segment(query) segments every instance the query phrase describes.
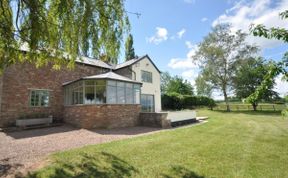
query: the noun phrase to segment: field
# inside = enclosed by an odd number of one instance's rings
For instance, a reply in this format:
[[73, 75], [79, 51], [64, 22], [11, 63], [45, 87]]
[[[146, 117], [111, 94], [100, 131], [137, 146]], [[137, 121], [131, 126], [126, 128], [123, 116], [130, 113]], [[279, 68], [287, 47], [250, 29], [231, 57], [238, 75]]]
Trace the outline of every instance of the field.
[[203, 124], [162, 131], [155, 134], [97, 145], [93, 145], [81, 148], [58, 153], [51, 155], [42, 168], [34, 172], [30, 173], [28, 177], [164, 177], [168, 178], [177, 177], [187, 177], [198, 178], [211, 177], [264, 178], [268, 177], [275, 178], [283, 178], [288, 177], [288, 120], [283, 119], [278, 112], [231, 112], [229, 113], [218, 111], [199, 110], [197, 116], [209, 116], [208, 122]]

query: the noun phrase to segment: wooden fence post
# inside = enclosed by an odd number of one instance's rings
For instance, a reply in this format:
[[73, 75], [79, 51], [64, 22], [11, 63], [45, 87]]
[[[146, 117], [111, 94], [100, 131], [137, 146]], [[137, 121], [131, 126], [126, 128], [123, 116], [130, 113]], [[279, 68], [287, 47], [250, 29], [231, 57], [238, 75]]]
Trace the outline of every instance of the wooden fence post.
[[275, 108], [274, 104], [272, 105], [273, 107], [274, 111], [276, 111]]

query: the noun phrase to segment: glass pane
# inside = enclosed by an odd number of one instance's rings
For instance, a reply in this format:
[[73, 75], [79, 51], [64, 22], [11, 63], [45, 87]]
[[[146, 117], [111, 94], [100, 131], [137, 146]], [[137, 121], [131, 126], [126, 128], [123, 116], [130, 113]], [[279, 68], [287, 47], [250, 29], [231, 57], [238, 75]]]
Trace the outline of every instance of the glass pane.
[[145, 112], [154, 112], [154, 96], [152, 95], [147, 95], [143, 94], [142, 96], [141, 94], [141, 103], [142, 111]]
[[41, 106], [48, 106], [49, 102], [49, 92], [47, 91], [39, 91], [40, 96], [38, 96], [42, 98], [40, 98]]
[[134, 84], [133, 87], [134, 85], [134, 89], [140, 89], [140, 85], [138, 84]]
[[125, 83], [123, 82], [117, 82], [117, 87], [125, 87]]
[[86, 80], [85, 82], [85, 86], [90, 85], [94, 86], [94, 80]]
[[125, 88], [123, 87], [120, 87], [123, 85], [124, 87], [124, 84], [123, 82], [117, 82], [117, 103], [120, 104], [125, 104]]
[[106, 103], [106, 88], [105, 84], [104, 86], [99, 85], [101, 86], [96, 86], [96, 104], [99, 104]]
[[97, 103], [95, 101], [95, 95], [94, 86], [86, 86], [85, 89], [85, 91], [84, 104], [93, 104]]
[[96, 80], [95, 83], [96, 81], [96, 85], [106, 85], [106, 81], [104, 80]]
[[140, 104], [140, 90], [136, 89], [134, 89], [134, 104]]
[[74, 89], [73, 90], [73, 95], [72, 93], [73, 97], [73, 104], [83, 104], [83, 91], [82, 87]]
[[133, 89], [131, 85], [131, 88], [127, 87], [126, 88], [126, 104], [133, 104]]
[[131, 83], [126, 83], [126, 88], [133, 88], [133, 84]]
[[116, 81], [109, 80], [108, 83], [109, 86], [116, 86]]
[[116, 91], [117, 93], [117, 88], [113, 86], [107, 86], [107, 103], [110, 104], [116, 104], [117, 102], [117, 98]]

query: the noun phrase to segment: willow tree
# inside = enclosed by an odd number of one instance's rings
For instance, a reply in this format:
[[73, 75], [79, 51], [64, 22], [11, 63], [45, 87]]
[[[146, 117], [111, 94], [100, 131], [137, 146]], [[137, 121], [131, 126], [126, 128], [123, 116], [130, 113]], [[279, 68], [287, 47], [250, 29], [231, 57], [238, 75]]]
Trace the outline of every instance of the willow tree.
[[[80, 56], [97, 57], [105, 55], [109, 56], [110, 62], [117, 63], [117, 59], [123, 37], [129, 30], [129, 21], [124, 6], [124, 0], [36, 0], [0, 0], [0, 69], [2, 70], [9, 65], [20, 62], [27, 61], [34, 63], [38, 67], [46, 64], [52, 61], [54, 69], [59, 69], [63, 64], [72, 67], [76, 59]], [[22, 53], [24, 48], [27, 53]]]

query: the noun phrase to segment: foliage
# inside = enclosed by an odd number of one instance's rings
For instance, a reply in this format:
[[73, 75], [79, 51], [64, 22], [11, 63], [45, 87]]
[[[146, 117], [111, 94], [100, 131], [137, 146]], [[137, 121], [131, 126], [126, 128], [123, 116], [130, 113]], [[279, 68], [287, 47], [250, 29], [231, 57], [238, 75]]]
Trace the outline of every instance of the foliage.
[[132, 34], [129, 34], [126, 40], [125, 45], [125, 61], [127, 61], [135, 58], [135, 56], [136, 58], [134, 49], [133, 44], [133, 38]]
[[161, 102], [162, 100], [162, 109], [167, 110], [172, 110], [189, 109], [194, 108], [198, 106], [206, 106], [211, 108], [216, 105], [214, 100], [210, 98], [203, 96], [199, 96], [183, 95], [176, 93], [168, 93], [170, 94], [166, 94], [162, 95]]
[[[26, 61], [32, 62], [38, 67], [53, 61], [54, 69], [58, 69], [64, 64], [68, 64], [69, 67], [73, 67], [74, 61], [80, 56], [98, 57], [103, 54], [109, 56], [112, 63], [117, 63], [117, 60], [123, 35], [128, 32], [130, 27], [124, 6], [124, 0], [100, 0], [96, 1], [92, 0], [57, 0], [53, 1], [49, 0], [41, 0], [37, 1], [31, 0], [2, 0], [0, 3], [0, 56], [1, 60], [0, 65], [1, 70], [10, 65], [16, 63]], [[22, 49], [29, 50], [29, 55], [23, 55]]]
[[244, 59], [249, 58], [254, 55], [258, 51], [257, 47], [246, 44], [245, 39], [247, 34], [237, 31], [236, 33], [232, 33], [230, 29], [230, 25], [225, 24], [216, 25], [212, 30], [204, 39], [199, 45], [199, 49], [194, 57], [194, 59], [202, 64], [202, 74], [208, 82], [212, 84], [214, 88], [222, 91], [227, 107], [227, 111], [230, 111], [229, 107], [228, 94], [232, 87], [233, 76], [235, 75], [236, 62]]
[[190, 82], [187, 82], [189, 81], [183, 79], [183, 78], [176, 75], [177, 76], [172, 77], [168, 72], [165, 72], [161, 74], [161, 92], [165, 94], [170, 93], [177, 93], [183, 95], [193, 95], [193, 87]]
[[[233, 79], [233, 84], [235, 91], [236, 97], [243, 99], [248, 97], [250, 95], [255, 92], [256, 88], [261, 85], [262, 81], [263, 81], [265, 76], [269, 70], [269, 66], [272, 62], [267, 62], [262, 58], [258, 57], [260, 58], [249, 58], [238, 62], [238, 66], [235, 70], [235, 75]], [[273, 86], [274, 88], [275, 81], [274, 80], [268, 85], [266, 90], [260, 98], [259, 96], [259, 101], [253, 101], [253, 103], [250, 99], [249, 101], [252, 105], [254, 110], [258, 109], [257, 108], [258, 102], [263, 99], [266, 101], [271, 101], [274, 99], [279, 98], [277, 92], [273, 91]]]
[[167, 89], [169, 82], [172, 80], [172, 76], [168, 73], [170, 72], [162, 72], [161, 75], [161, 94], [163, 94], [167, 93]]
[[[288, 53], [287, 51], [284, 55], [283, 60], [277, 63], [270, 66], [269, 71], [264, 78], [263, 82], [261, 84], [256, 90], [255, 92], [250, 95], [247, 99], [250, 103], [253, 102], [258, 102], [259, 100], [263, 95], [263, 94], [271, 84], [275, 77], [279, 75], [279, 74], [283, 74], [284, 78], [288, 81], [288, 69], [287, 71], [288, 65]], [[288, 42], [288, 30], [283, 28], [275, 27], [273, 27], [269, 29], [264, 26], [264, 25], [260, 24], [256, 26], [252, 24], [250, 30], [251, 33], [255, 36], [262, 36], [268, 39], [272, 39], [274, 38], [280, 40], [281, 40], [286, 43]], [[288, 10], [285, 11], [281, 13], [280, 12], [280, 17], [284, 20], [288, 19]], [[282, 114], [287, 114], [288, 112], [288, 107], [285, 112], [284, 110]]]
[[211, 97], [213, 88], [212, 84], [207, 81], [205, 77], [201, 74], [198, 74], [200, 75], [196, 78], [195, 82], [197, 94], [199, 96], [204, 96]]
[[[284, 28], [277, 27], [273, 27], [269, 29], [262, 24], [259, 24], [255, 26], [253, 23], [250, 27], [250, 32], [255, 36], [264, 37], [268, 39], [273, 39], [273, 38], [284, 41], [284, 42], [288, 42], [288, 30]], [[284, 20], [284, 19], [288, 19], [288, 10], [284, 11], [285, 12], [280, 13], [280, 17]]]

